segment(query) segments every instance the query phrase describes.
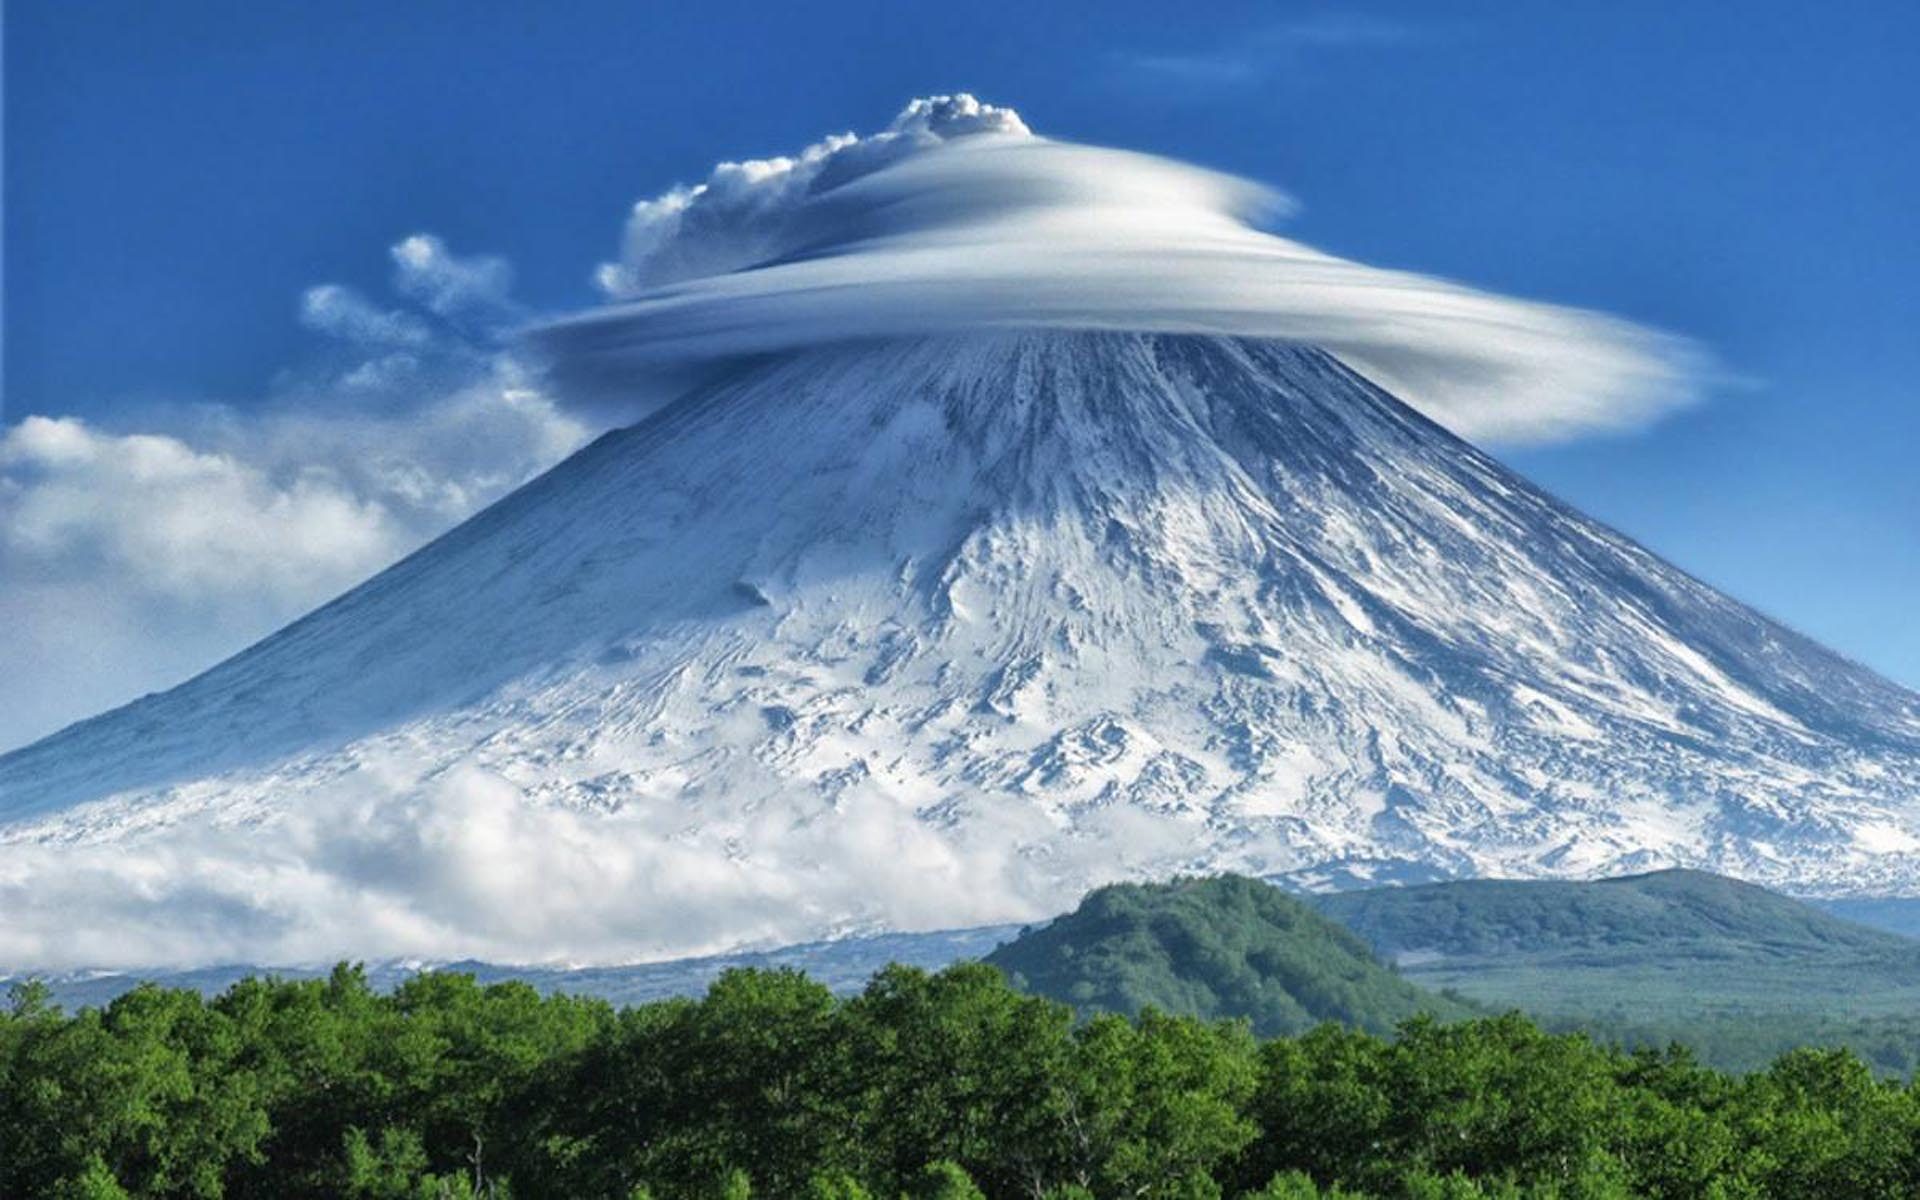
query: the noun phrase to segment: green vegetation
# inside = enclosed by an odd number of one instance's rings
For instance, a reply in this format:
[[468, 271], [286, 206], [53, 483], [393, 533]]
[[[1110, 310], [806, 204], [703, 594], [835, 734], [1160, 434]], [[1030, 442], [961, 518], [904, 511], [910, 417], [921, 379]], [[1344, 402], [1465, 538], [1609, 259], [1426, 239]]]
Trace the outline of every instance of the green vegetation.
[[1764, 889], [1702, 872], [1676, 870], [1594, 882], [1470, 881], [1314, 896], [1308, 902], [1360, 936], [1413, 983], [1459, 994], [1493, 1009], [1522, 1008], [1552, 1028], [1580, 1028], [1637, 1045], [1685, 1041], [1716, 1066], [1751, 1070], [1796, 1045], [1848, 1045], [1883, 1071], [1907, 1076], [1920, 1064], [1920, 942], [1857, 924]]
[[[616, 1200], [999, 1200], [1364, 1200], [1868, 1197], [1920, 1194], [1920, 1087], [1887, 1077], [1912, 1073], [1920, 1021], [1901, 1012], [1833, 1008], [1833, 995], [1868, 981], [1870, 1004], [1907, 985], [1916, 946], [1711, 875], [1669, 872], [1597, 884], [1460, 884], [1315, 898], [1404, 963], [1408, 978], [1381, 964], [1362, 939], [1278, 888], [1232, 876], [1100, 889], [1069, 914], [972, 963], [933, 973], [891, 965], [848, 998], [794, 970], [728, 970], [698, 1000], [670, 999], [628, 1008], [450, 973], [421, 974], [383, 995], [354, 967], [311, 981], [242, 980], [217, 997], [149, 985], [67, 1016], [36, 985], [17, 986], [0, 1021], [0, 1197], [597, 1198]], [[1414, 980], [1451, 983], [1486, 1000], [1540, 1004], [1542, 1024], [1421, 989]], [[1744, 989], [1707, 1002], [1698, 990], [1721, 973]], [[1772, 1058], [1769, 1048], [1841, 1040], [1858, 1050], [1798, 1049]], [[1762, 1068], [1728, 1075], [1702, 1059]]]
[[1911, 981], [1920, 984], [1920, 942], [1851, 922], [1764, 888], [1704, 872], [1671, 870], [1590, 882], [1476, 880], [1311, 896], [1310, 902], [1388, 956], [1427, 954], [1458, 959], [1517, 953], [1581, 965], [1678, 954], [1705, 961], [1757, 962], [1799, 960], [1810, 954], [1824, 958], [1897, 963], [1912, 972]]
[[1400, 1200], [1817, 1197], [1833, 1200], [1920, 1194], [1920, 1091], [1879, 1079], [1846, 1052], [1799, 1051], [1745, 1078], [1710, 1071], [1682, 1052], [1627, 1054], [1511, 1016], [1444, 1024], [1416, 1017], [1391, 1038], [1331, 1026], [1261, 1044], [1243, 1024], [1161, 1016], [1075, 1018], [1064, 1006], [1013, 990], [995, 968], [971, 963], [934, 974], [893, 966], [844, 1001], [795, 971], [732, 971], [701, 998], [622, 1009], [449, 974], [422, 976], [383, 996], [347, 967], [322, 982], [244, 981], [210, 1002], [191, 991], [143, 987], [100, 1009], [62, 1016], [23, 987], [0, 1022], [0, 1195], [26, 1197], [572, 1197], [1034, 1200], [1379, 1197]]
[[1070, 1004], [1079, 1011], [1135, 1015], [1149, 1008], [1205, 1018], [1244, 1017], [1261, 1036], [1297, 1033], [1329, 1020], [1373, 1032], [1386, 1032], [1419, 1013], [1458, 1018], [1473, 1011], [1455, 1000], [1423, 991], [1381, 964], [1363, 941], [1300, 901], [1265, 883], [1238, 876], [1217, 876], [1146, 885], [1115, 885], [1092, 891], [1075, 911], [994, 950], [985, 960], [1005, 971], [1018, 987]]

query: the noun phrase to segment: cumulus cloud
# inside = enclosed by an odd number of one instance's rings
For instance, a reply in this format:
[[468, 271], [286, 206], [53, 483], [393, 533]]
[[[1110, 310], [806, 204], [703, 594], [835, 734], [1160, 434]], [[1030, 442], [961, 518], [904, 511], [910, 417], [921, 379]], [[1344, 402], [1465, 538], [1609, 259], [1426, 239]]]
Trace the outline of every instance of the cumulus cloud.
[[[262, 821], [171, 816], [115, 841], [35, 842], [16, 829], [0, 832], [0, 964], [11, 970], [167, 967], [227, 962], [298, 966], [352, 957], [574, 964], [660, 960], [879, 929], [938, 929], [1035, 919], [1062, 910], [1093, 880], [1141, 869], [1165, 873], [1188, 861], [1193, 827], [1176, 817], [1116, 807], [1091, 816], [1079, 839], [1062, 835], [1028, 804], [984, 797], [972, 828], [955, 831], [917, 818], [913, 804], [874, 787], [768, 805], [745, 797], [710, 797], [696, 819], [680, 804], [636, 804], [612, 811], [582, 811], [545, 805], [497, 774], [470, 765], [427, 775], [373, 755], [295, 808]], [[1021, 844], [1044, 843], [1046, 853], [1021, 853]]]
[[[110, 435], [74, 418], [29, 417], [0, 436], [0, 470], [10, 484], [0, 501], [0, 537], [10, 564], [26, 567], [20, 574], [37, 579], [92, 578], [110, 564], [122, 564], [142, 588], [158, 595], [192, 599], [216, 589], [274, 593], [311, 591], [315, 579], [334, 579], [373, 560], [393, 542], [392, 518], [384, 508], [345, 488], [324, 464], [301, 465], [286, 479], [275, 480], [262, 465], [226, 453], [204, 451], [176, 438], [149, 434]], [[297, 556], [278, 551], [282, 546], [299, 546]]]
[[621, 260], [600, 266], [595, 281], [611, 296], [624, 299], [660, 285], [754, 266], [795, 248], [795, 238], [804, 234], [799, 219], [811, 195], [846, 184], [923, 150], [969, 135], [1031, 136], [1019, 114], [964, 94], [915, 99], [883, 131], [863, 138], [848, 132], [830, 136], [792, 156], [719, 163], [703, 183], [678, 187], [633, 206], [624, 234]]
[[[10, 747], [149, 690], [179, 682], [367, 577], [569, 453], [593, 430], [560, 407], [514, 357], [431, 321], [431, 314], [383, 307], [345, 287], [328, 284], [305, 292], [298, 311], [303, 324], [337, 341], [346, 354], [319, 373], [290, 373], [274, 396], [243, 409], [221, 405], [145, 408], [127, 425], [104, 426], [73, 416], [29, 416], [0, 430], [0, 662], [7, 664], [7, 686], [0, 694], [0, 748]], [[427, 240], [417, 284], [426, 297], [485, 296], [507, 303], [485, 269], [465, 270], [436, 240], [409, 238], [394, 250]]]
[[1275, 338], [1323, 346], [1440, 422], [1467, 437], [1515, 444], [1640, 424], [1693, 397], [1704, 364], [1690, 343], [1601, 314], [1502, 296], [1447, 281], [1350, 262], [1262, 230], [1288, 203], [1270, 189], [1170, 160], [1034, 137], [1016, 114], [961, 96], [917, 102], [879, 135], [830, 138], [791, 158], [724, 164], [699, 187], [676, 189], [634, 208], [620, 262], [601, 268], [600, 281], [619, 303], [553, 324], [538, 337], [562, 368], [604, 379], [840, 339], [1021, 327], [1147, 330]]

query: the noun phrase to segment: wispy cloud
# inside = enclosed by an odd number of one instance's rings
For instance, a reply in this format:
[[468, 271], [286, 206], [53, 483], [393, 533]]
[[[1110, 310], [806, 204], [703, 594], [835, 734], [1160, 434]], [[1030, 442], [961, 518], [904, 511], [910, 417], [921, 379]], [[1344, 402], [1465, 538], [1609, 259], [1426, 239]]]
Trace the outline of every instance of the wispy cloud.
[[433, 335], [424, 322], [406, 312], [383, 309], [350, 288], [334, 284], [324, 284], [310, 288], [303, 294], [300, 311], [300, 322], [310, 330], [337, 339], [366, 346], [423, 348], [432, 343]]
[[1256, 85], [1275, 76], [1298, 69], [1314, 56], [1350, 50], [1381, 49], [1414, 45], [1430, 39], [1432, 30], [1398, 21], [1349, 12], [1315, 14], [1261, 26], [1232, 39], [1189, 51], [1119, 49], [1110, 56], [1115, 65], [1132, 75], [1209, 88], [1238, 88]]
[[524, 320], [528, 314], [511, 296], [513, 274], [510, 265], [502, 258], [491, 256], [460, 256], [451, 252], [443, 240], [431, 234], [414, 234], [393, 245], [389, 253], [395, 265], [394, 288], [440, 317], [473, 334], [489, 335]]
[[315, 286], [302, 294], [296, 318], [328, 343], [319, 360], [286, 371], [269, 394], [248, 405], [144, 406], [107, 425], [73, 416], [31, 415], [0, 427], [0, 656], [8, 677], [0, 695], [0, 751], [146, 691], [178, 682], [368, 576], [561, 458], [593, 432], [582, 419], [562, 410], [501, 340], [523, 313], [506, 292], [511, 276], [501, 259], [456, 256], [436, 237], [415, 234], [392, 247], [395, 301], [376, 300], [337, 283]]

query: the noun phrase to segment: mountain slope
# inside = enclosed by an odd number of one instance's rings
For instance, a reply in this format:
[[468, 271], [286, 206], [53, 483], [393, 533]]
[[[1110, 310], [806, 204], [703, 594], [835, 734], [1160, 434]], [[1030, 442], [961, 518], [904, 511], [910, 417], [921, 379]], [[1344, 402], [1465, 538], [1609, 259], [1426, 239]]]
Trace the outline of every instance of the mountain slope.
[[1244, 877], [1221, 876], [1149, 885], [1115, 885], [1095, 890], [1074, 911], [997, 948], [985, 958], [1023, 989], [1074, 1005], [1084, 1013], [1111, 1012], [1135, 1015], [1147, 1006], [1178, 1015], [1247, 1018], [1260, 1036], [1292, 1034], [1330, 1020], [1381, 1033], [1422, 1012], [1443, 1016], [1468, 1016], [1468, 1006], [1422, 991], [1383, 966], [1357, 937], [1276, 888]]
[[831, 346], [741, 365], [636, 426], [616, 432], [353, 592], [200, 677], [0, 758], [0, 843], [106, 843], [191, 820], [263, 830], [349, 786], [400, 799], [481, 776], [541, 810], [640, 817], [675, 863], [710, 863], [762, 907], [749, 929], [647, 930], [645, 953], [696, 953], [755, 938], [795, 941], [844, 929], [982, 924], [1051, 912], [1095, 883], [1187, 871], [1308, 872], [1379, 859], [1453, 873], [1580, 877], [1678, 862], [1816, 893], [1920, 890], [1920, 699], [1737, 604], [1541, 493], [1316, 349], [1191, 336], [1039, 332]]

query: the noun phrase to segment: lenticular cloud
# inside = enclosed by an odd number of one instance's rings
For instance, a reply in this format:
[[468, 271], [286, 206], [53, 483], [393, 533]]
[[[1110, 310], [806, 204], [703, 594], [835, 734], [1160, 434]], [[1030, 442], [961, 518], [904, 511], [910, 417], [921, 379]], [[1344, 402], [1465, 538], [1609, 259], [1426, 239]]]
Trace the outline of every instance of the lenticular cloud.
[[1700, 358], [1688, 343], [1602, 314], [1494, 295], [1450, 282], [1343, 260], [1260, 228], [1289, 207], [1283, 195], [1255, 184], [1167, 159], [1040, 138], [1013, 112], [963, 95], [916, 100], [878, 135], [830, 137], [791, 157], [720, 164], [706, 181], [635, 205], [619, 260], [601, 267], [598, 280], [614, 304], [547, 326], [536, 335], [563, 368], [613, 378], [833, 340], [1031, 327], [1187, 332], [1272, 338], [1320, 345], [1461, 435], [1511, 443], [1552, 440], [1641, 423], [1691, 398]]

